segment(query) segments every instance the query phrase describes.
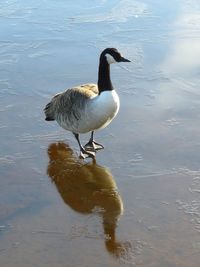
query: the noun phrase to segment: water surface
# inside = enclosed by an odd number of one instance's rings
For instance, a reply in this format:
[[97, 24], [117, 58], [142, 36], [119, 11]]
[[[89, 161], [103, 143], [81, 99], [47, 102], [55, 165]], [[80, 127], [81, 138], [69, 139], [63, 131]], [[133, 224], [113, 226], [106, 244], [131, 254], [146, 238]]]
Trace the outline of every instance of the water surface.
[[[93, 1], [61, 1], [22, 1], [8, 0], [0, 3], [0, 133], [1, 146], [0, 159], [0, 265], [5, 267], [34, 266], [70, 267], [75, 266], [94, 266], [199, 267], [200, 239], [200, 177], [199, 156], [200, 144], [199, 137], [200, 101], [199, 84], [200, 62], [200, 4], [198, 0], [156, 1], [152, 0], [136, 1], [131, 0]], [[59, 128], [56, 123], [48, 123], [44, 121], [43, 108], [53, 95], [71, 86], [88, 82], [96, 82], [97, 76], [98, 56], [104, 47], [116, 47], [133, 63], [112, 66], [112, 79], [121, 100], [120, 113], [110, 126], [96, 134], [96, 139], [105, 145], [105, 149], [97, 154], [96, 163], [89, 160], [83, 162], [78, 157], [78, 147], [72, 135]], [[83, 134], [82, 141], [86, 143], [88, 136]]]

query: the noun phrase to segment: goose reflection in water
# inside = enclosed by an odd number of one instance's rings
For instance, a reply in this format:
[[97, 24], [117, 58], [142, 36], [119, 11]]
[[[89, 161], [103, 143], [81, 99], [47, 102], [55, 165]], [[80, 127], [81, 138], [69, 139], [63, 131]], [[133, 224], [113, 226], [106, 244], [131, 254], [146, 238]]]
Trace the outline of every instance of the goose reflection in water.
[[70, 207], [77, 212], [84, 214], [90, 214], [96, 209], [101, 217], [105, 236], [105, 245], [107, 249], [113, 256], [120, 257], [125, 256], [130, 248], [130, 243], [128, 242], [123, 243], [116, 241], [115, 233], [118, 221], [123, 212], [123, 202], [117, 190], [117, 187], [114, 178], [108, 169], [99, 165], [94, 161], [89, 163], [85, 163], [78, 158], [67, 144], [63, 143], [52, 143], [48, 149], [49, 162], [48, 169], [48, 174], [55, 185], [63, 200]]

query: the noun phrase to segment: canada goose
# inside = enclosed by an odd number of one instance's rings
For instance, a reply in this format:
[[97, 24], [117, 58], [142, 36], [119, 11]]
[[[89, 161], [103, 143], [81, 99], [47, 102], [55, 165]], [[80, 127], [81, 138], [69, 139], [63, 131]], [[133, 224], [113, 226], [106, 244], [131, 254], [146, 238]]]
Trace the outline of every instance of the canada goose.
[[[101, 144], [96, 143], [94, 140], [94, 131], [101, 128], [105, 128], [117, 114], [120, 106], [119, 98], [111, 83], [110, 74], [110, 64], [121, 62], [130, 62], [130, 60], [124, 58], [116, 48], [106, 48], [100, 55], [98, 75], [98, 84], [84, 84], [67, 90], [54, 96], [49, 104], [47, 104], [44, 110], [47, 121], [51, 121], [56, 120], [61, 127], [73, 133], [79, 145], [81, 154], [79, 156], [83, 158], [88, 157], [95, 157], [96, 150], [104, 148]], [[80, 142], [79, 135], [81, 133], [86, 133], [91, 131], [91, 136], [89, 142], [83, 147]]]

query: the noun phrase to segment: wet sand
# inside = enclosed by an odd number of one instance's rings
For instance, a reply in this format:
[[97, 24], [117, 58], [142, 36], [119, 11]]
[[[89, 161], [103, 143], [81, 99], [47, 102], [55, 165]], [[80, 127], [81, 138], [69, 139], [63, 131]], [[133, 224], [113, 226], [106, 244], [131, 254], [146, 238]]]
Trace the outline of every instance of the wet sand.
[[[10, 0], [0, 4], [1, 37], [0, 46], [0, 138], [1, 142], [0, 161], [0, 266], [7, 267], [21, 266], [32, 267], [48, 266], [57, 267], [89, 266], [186, 267], [200, 267], [200, 169], [199, 165], [200, 133], [199, 121], [200, 107], [199, 79], [200, 29], [199, 24], [200, 4], [196, 0], [184, 1], [161, 1], [157, 4], [153, 0], [139, 1], [85, 1], [84, 6], [80, 2], [50, 1], [18, 1]], [[78, 158], [78, 147], [72, 135], [60, 128], [55, 122], [49, 123], [44, 121], [43, 108], [53, 95], [71, 86], [88, 82], [96, 82], [97, 77], [98, 57], [102, 49], [109, 46], [116, 47], [133, 63], [111, 66], [112, 81], [120, 97], [121, 105], [119, 114], [109, 127], [96, 133], [96, 140], [104, 144], [105, 149], [97, 153], [96, 162], [89, 160], [83, 161]], [[86, 143], [88, 136], [84, 135], [80, 138]]]

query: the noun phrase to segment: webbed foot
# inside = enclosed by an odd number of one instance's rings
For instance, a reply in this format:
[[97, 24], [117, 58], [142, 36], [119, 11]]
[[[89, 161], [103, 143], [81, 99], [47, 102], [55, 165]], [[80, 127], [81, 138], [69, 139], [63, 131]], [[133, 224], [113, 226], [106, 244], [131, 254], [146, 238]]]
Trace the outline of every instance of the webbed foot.
[[94, 141], [90, 141], [84, 146], [85, 150], [90, 151], [97, 151], [105, 148], [104, 147], [104, 146]]
[[87, 151], [83, 148], [82, 147], [80, 154], [79, 158], [80, 157], [82, 159], [89, 158], [89, 157], [94, 159], [95, 157], [95, 151]]

